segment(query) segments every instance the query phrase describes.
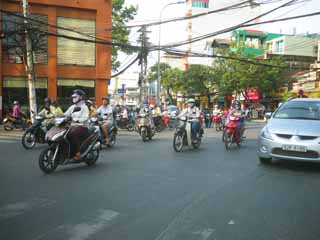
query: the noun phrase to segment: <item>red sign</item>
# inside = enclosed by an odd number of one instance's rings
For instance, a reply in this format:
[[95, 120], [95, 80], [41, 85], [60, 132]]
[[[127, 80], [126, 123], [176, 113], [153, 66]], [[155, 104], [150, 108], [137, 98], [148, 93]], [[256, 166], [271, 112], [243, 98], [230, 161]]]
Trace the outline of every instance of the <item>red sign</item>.
[[257, 87], [251, 87], [247, 89], [247, 99], [252, 100], [259, 100], [261, 98], [259, 90]]

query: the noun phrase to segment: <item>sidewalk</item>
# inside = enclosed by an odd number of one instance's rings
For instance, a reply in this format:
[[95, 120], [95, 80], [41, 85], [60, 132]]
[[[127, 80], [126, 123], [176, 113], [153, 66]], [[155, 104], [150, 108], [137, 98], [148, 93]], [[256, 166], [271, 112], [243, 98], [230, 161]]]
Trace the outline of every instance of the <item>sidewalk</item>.
[[21, 140], [22, 136], [24, 132], [25, 131], [20, 130], [6, 131], [3, 129], [3, 126], [0, 126], [0, 140]]

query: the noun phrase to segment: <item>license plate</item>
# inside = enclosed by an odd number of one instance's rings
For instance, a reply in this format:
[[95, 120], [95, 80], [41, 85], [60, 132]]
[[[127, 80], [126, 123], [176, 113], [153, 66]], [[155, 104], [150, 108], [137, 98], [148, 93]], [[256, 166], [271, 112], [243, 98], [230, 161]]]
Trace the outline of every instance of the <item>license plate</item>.
[[290, 151], [303, 152], [307, 152], [307, 148], [305, 146], [297, 145], [283, 145], [282, 148], [283, 150]]

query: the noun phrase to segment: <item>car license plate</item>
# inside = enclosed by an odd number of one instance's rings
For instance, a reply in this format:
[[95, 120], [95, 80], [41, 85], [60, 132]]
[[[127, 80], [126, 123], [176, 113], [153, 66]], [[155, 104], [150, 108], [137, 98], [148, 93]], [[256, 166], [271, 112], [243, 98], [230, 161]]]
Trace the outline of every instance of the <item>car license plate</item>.
[[307, 148], [305, 146], [297, 145], [283, 145], [282, 148], [283, 150], [290, 151], [303, 152], [307, 152]]

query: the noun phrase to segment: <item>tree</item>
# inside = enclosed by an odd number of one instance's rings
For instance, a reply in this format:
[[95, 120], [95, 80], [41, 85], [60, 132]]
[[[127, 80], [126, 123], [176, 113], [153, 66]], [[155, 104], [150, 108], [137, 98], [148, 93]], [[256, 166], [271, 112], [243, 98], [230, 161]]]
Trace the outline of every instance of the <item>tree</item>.
[[211, 103], [210, 99], [212, 94], [214, 94], [214, 89], [216, 89], [217, 85], [217, 80], [218, 80], [212, 67], [204, 65], [200, 65], [196, 64], [194, 65], [190, 65], [189, 69], [188, 70], [184, 72], [183, 76], [184, 84], [183, 82], [184, 87], [189, 94], [198, 93], [203, 96], [207, 96], [208, 100], [208, 103]]
[[[112, 39], [116, 41], [117, 42], [124, 44], [129, 44], [129, 38], [130, 30], [124, 26], [129, 21], [134, 19], [134, 17], [137, 13], [137, 7], [131, 6], [133, 5], [128, 6], [124, 6], [125, 0], [112, 0]], [[113, 69], [117, 69], [120, 65], [120, 63], [117, 59], [119, 50], [120, 50], [128, 54], [132, 53], [131, 52], [130, 49], [126, 48], [121, 48], [118, 46], [113, 46], [112, 49], [112, 65]]]

